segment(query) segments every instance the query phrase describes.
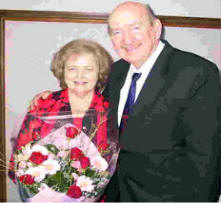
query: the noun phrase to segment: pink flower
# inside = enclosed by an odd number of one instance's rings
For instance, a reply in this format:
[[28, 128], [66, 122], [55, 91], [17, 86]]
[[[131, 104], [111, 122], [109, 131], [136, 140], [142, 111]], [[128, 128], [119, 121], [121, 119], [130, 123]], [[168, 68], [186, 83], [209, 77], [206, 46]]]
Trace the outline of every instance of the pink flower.
[[57, 157], [65, 158], [68, 154], [68, 152], [66, 151], [59, 151], [57, 155]]
[[76, 180], [77, 180], [79, 176], [77, 173], [73, 173], [71, 174], [75, 181]]
[[73, 161], [71, 164], [72, 167], [78, 169], [82, 168], [81, 167], [81, 162], [79, 161]]

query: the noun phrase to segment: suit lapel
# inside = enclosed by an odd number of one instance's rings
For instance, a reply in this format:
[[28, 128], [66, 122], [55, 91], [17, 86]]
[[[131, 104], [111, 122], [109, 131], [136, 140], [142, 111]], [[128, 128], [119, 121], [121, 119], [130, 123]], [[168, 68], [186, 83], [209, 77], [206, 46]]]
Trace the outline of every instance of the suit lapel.
[[120, 65], [120, 67], [118, 67], [120, 71], [120, 73], [117, 78], [118, 83], [119, 82], [118, 84], [120, 88], [120, 90], [123, 86], [125, 82], [127, 74], [129, 70], [130, 64], [127, 62], [122, 60], [122, 63], [118, 65]]
[[119, 71], [114, 82], [113, 84], [112, 82], [112, 88], [111, 88], [113, 92], [111, 92], [113, 97], [111, 98], [110, 98], [113, 102], [115, 108], [117, 111], [119, 102], [121, 88], [122, 88], [125, 82], [126, 78], [129, 68], [130, 64], [127, 62], [123, 60], [120, 60], [118, 64], [114, 67]]
[[166, 44], [164, 48], [153, 66], [152, 70], [151, 71], [146, 79], [141, 91], [138, 97], [134, 106], [133, 112], [129, 117], [128, 122], [130, 122], [130, 118], [134, 115], [136, 115], [145, 105], [146, 107], [147, 108], [151, 108], [152, 104], [159, 94], [165, 84], [165, 79], [164, 79], [167, 69], [167, 63], [169, 56], [173, 50], [171, 46], [167, 43]]

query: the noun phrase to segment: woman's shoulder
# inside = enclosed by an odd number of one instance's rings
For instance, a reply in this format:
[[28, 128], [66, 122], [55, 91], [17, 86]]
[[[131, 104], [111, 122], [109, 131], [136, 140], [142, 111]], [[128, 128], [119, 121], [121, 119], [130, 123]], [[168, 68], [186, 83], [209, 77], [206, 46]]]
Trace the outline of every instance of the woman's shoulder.
[[55, 91], [51, 93], [50, 93], [46, 99], [42, 99], [42, 98], [39, 99], [36, 106], [34, 107], [33, 111], [44, 112], [50, 111], [56, 107], [54, 106], [59, 107], [59, 104], [66, 102], [68, 103], [67, 89], [64, 90]]
[[60, 90], [51, 92], [51, 95], [50, 93], [46, 99], [44, 99], [45, 101], [52, 100], [59, 101], [57, 100], [63, 99], [69, 96], [68, 95], [67, 89], [63, 89], [65, 90]]

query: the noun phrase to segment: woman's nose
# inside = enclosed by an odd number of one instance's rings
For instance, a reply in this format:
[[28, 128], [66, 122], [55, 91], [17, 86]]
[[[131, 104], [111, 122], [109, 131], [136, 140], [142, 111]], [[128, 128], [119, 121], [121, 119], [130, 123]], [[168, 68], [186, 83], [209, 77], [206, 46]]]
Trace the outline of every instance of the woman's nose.
[[81, 69], [80, 68], [77, 72], [77, 78], [82, 78], [84, 74], [84, 71]]

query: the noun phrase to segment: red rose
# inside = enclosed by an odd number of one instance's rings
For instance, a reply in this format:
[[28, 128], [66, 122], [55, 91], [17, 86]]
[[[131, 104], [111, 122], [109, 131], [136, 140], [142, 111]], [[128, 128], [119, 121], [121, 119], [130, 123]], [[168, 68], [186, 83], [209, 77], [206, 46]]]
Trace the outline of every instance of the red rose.
[[67, 195], [73, 198], [78, 198], [82, 196], [82, 193], [80, 187], [76, 186], [77, 185], [73, 185], [71, 186], [70, 186], [67, 192]]
[[39, 165], [40, 164], [49, 158], [47, 157], [49, 156], [45, 155], [41, 154], [43, 153], [37, 152], [32, 152], [30, 159], [30, 161], [34, 163]]
[[66, 129], [66, 136], [70, 138], [75, 138], [77, 136], [78, 132], [78, 130], [76, 128], [72, 127], [68, 127], [64, 129]]
[[75, 147], [76, 148], [72, 148], [70, 154], [70, 159], [73, 160], [78, 160], [82, 157], [84, 157], [84, 154], [83, 153], [79, 148]]
[[85, 169], [86, 168], [90, 165], [90, 161], [88, 157], [82, 157], [80, 160], [81, 168]]
[[104, 152], [102, 151], [108, 150], [106, 149], [110, 146], [106, 143], [102, 143], [98, 145], [98, 148], [99, 152]]
[[28, 185], [32, 185], [34, 182], [34, 177], [28, 174], [26, 174], [21, 176], [20, 175], [19, 179], [21, 183]]

